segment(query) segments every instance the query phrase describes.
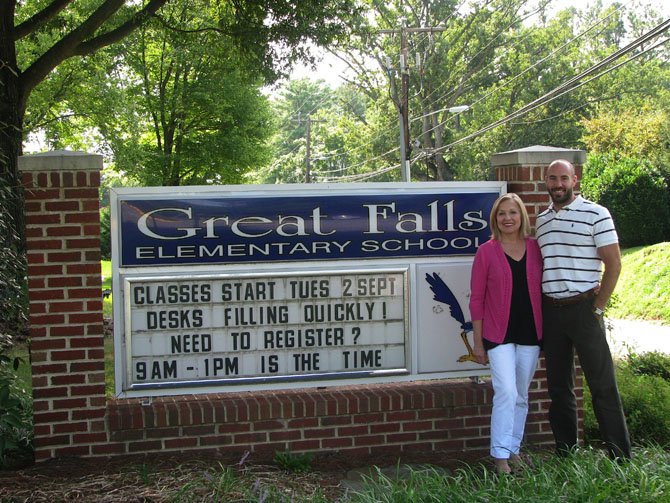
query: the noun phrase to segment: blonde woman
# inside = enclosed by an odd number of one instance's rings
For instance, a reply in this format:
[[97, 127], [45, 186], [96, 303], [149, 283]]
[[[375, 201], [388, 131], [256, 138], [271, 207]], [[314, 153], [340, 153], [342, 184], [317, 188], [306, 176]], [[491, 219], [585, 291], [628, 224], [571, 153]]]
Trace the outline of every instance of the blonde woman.
[[530, 223], [524, 204], [516, 194], [508, 193], [497, 199], [492, 208], [490, 218], [492, 238], [479, 247], [474, 260], [471, 278], [470, 310], [473, 324], [475, 358], [481, 364], [490, 363], [494, 395], [491, 419], [491, 453], [497, 473], [511, 473], [510, 463], [520, 462], [519, 454], [528, 410], [528, 389], [536, 368], [542, 336], [542, 301], [541, 294], [542, 260], [540, 250], [536, 240], [530, 237]]

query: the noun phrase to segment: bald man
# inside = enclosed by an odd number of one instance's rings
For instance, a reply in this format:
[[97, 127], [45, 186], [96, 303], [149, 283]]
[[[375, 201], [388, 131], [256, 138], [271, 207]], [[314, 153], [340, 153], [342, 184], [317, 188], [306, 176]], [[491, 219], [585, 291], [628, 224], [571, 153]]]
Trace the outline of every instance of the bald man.
[[578, 181], [573, 164], [560, 158], [549, 165], [545, 175], [546, 186], [551, 199], [551, 205], [537, 217], [536, 232], [544, 262], [542, 283], [544, 348], [550, 401], [549, 418], [559, 455], [566, 455], [577, 443], [577, 408], [574, 390], [574, 352], [575, 350], [592, 394], [593, 408], [600, 427], [602, 437], [612, 458], [626, 459], [631, 457], [630, 439], [616, 383], [612, 358], [607, 341], [603, 318], [603, 311], [616, 285], [621, 269], [621, 261], [617, 234], [609, 210], [574, 194], [574, 187]]

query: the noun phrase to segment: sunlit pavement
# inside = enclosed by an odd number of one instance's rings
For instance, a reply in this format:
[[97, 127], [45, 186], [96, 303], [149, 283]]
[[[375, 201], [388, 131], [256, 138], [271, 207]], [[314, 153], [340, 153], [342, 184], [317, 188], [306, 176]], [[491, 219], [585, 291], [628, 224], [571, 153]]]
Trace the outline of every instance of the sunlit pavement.
[[670, 325], [638, 320], [610, 319], [606, 319], [606, 325], [608, 328], [608, 341], [613, 354], [622, 356], [631, 352], [642, 353], [646, 352], [657, 351], [670, 354]]

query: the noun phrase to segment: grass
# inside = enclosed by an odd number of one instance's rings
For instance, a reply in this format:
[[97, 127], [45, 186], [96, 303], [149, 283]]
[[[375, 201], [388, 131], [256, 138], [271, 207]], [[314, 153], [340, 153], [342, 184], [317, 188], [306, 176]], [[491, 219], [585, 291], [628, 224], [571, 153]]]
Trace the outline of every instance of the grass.
[[514, 476], [497, 476], [483, 466], [472, 466], [459, 469], [451, 475], [431, 468], [417, 469], [402, 477], [389, 477], [382, 474], [366, 480], [365, 487], [345, 500], [353, 503], [450, 502], [515, 502], [519, 501], [544, 503], [559, 502], [654, 502], [667, 501], [670, 494], [670, 454], [660, 448], [655, 447], [635, 450], [633, 461], [621, 464], [611, 461], [599, 451], [582, 448], [566, 458], [538, 454], [531, 456], [535, 468], [523, 468]]
[[[102, 290], [112, 289], [112, 266], [111, 261], [103, 260], [101, 262]], [[113, 316], [112, 303], [112, 294], [108, 295], [110, 296], [103, 298], [103, 316], [110, 318]]]
[[107, 397], [113, 397], [115, 394], [115, 373], [114, 350], [114, 341], [113, 337], [105, 337], [104, 343], [105, 351], [105, 389]]
[[107, 260], [102, 260], [101, 263], [102, 287], [102, 289], [111, 289], [112, 285], [112, 265], [111, 261]]
[[666, 324], [670, 323], [670, 305], [668, 301], [670, 289], [670, 241], [649, 246], [627, 249], [622, 252], [622, 272], [613, 296], [613, 304], [608, 310], [607, 315], [612, 318], [623, 318], [659, 321]]

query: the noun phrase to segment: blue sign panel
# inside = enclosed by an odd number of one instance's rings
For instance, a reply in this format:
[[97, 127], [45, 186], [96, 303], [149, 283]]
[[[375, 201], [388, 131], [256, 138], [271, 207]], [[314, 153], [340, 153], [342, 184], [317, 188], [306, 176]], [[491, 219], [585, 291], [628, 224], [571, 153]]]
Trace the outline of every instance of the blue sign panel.
[[120, 260], [122, 267], [319, 260], [360, 259], [462, 255], [471, 255], [490, 237], [489, 220], [490, 208], [500, 192], [492, 189], [488, 192], [391, 191], [387, 194], [347, 194], [268, 196], [228, 194], [216, 197], [211, 194], [157, 199], [120, 199], [119, 204]]

